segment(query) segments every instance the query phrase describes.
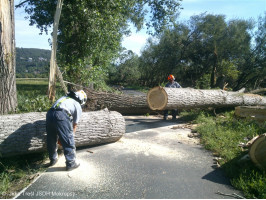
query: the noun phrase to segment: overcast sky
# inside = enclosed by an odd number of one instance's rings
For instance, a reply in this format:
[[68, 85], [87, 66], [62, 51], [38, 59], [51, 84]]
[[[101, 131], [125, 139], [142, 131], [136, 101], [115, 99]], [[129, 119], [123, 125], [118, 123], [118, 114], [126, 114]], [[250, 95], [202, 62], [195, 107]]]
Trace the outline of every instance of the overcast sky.
[[[266, 11], [266, 0], [183, 0], [181, 3], [183, 10], [181, 12], [179, 19], [182, 20], [188, 20], [191, 16], [199, 14], [205, 12], [208, 14], [221, 14], [225, 15], [227, 20], [236, 18], [243, 19], [247, 19], [252, 18], [256, 20], [260, 14], [263, 16]], [[39, 35], [40, 31], [36, 28], [28, 25], [29, 21], [24, 19], [25, 15], [23, 9], [15, 9], [15, 23], [16, 45], [18, 47], [31, 48], [50, 49], [48, 41], [51, 35]], [[145, 30], [143, 30], [137, 33], [133, 30], [131, 36], [124, 39], [122, 45], [129, 50], [131, 50], [138, 54], [140, 54], [141, 49], [143, 48], [148, 37]], [[15, 0], [15, 4], [19, 4], [20, 0]]]

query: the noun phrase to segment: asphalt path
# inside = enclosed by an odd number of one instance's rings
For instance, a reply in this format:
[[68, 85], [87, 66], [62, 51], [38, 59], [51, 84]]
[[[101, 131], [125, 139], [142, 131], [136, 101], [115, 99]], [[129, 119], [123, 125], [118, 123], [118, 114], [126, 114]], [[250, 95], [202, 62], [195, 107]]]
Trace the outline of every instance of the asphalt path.
[[77, 149], [77, 157], [81, 164], [80, 167], [70, 172], [65, 171], [65, 161], [64, 156], [60, 157], [58, 163], [39, 176], [33, 183], [18, 194], [15, 198], [24, 199], [115, 199], [138, 199], [142, 198], [163, 199], [211, 199], [234, 198], [231, 196], [226, 196], [218, 194], [220, 192], [224, 194], [231, 194], [235, 193], [241, 196], [241, 193], [231, 187], [230, 183], [221, 170], [213, 168], [213, 157], [211, 152], [205, 150], [199, 143], [198, 138], [188, 138], [191, 130], [185, 127], [187, 125], [177, 121], [163, 121], [160, 117], [152, 116], [147, 117], [143, 116], [126, 116], [126, 134], [118, 141], [114, 143], [87, 148]]

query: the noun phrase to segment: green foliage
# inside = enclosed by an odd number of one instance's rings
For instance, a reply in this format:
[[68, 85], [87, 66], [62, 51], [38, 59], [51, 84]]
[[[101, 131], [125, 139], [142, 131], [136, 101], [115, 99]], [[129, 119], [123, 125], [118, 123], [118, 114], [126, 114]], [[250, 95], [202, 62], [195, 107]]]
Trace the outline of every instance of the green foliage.
[[266, 124], [260, 124], [254, 121], [236, 118], [233, 111], [222, 112], [215, 116], [210, 112], [195, 111], [186, 115], [193, 116], [194, 122], [200, 125], [196, 129], [201, 137], [201, 141], [206, 148], [214, 152], [222, 158], [219, 163], [230, 178], [233, 186], [240, 190], [242, 190], [247, 198], [265, 198], [266, 194], [266, 176], [265, 171], [262, 171], [255, 167], [251, 161], [241, 162], [239, 160], [246, 152], [242, 152], [238, 144], [247, 142], [247, 140], [252, 139], [254, 136], [262, 134], [266, 132]]
[[239, 173], [239, 177], [232, 179], [232, 183], [236, 188], [241, 189], [246, 197], [246, 198], [251, 199], [251, 198], [256, 199], [265, 199], [266, 197], [266, 184], [265, 186], [266, 180], [266, 172], [264, 171], [259, 171], [251, 166], [250, 164], [249, 166], [243, 167], [239, 170], [241, 170], [241, 173]]
[[126, 85], [126, 86], [131, 85], [137, 85], [140, 77], [139, 66], [139, 61], [138, 56], [131, 51], [127, 51], [120, 55], [120, 60], [118, 64], [116, 65], [111, 65], [109, 68], [109, 83], [113, 84]]
[[[17, 94], [18, 104], [16, 112], [18, 113], [31, 112], [43, 112], [47, 111], [51, 107], [53, 102], [51, 102], [48, 98], [47, 93], [48, 85], [48, 81], [28, 80], [17, 80]], [[57, 90], [56, 99], [64, 95], [62, 89], [58, 88]]]
[[[66, 70], [67, 77], [72, 77], [71, 73], [75, 72], [72, 78], [78, 80], [76, 74], [82, 73], [86, 74], [85, 69], [89, 71], [90, 76], [95, 75], [100, 75], [96, 79], [101, 79], [101, 71], [106, 70], [110, 63], [115, 60], [121, 48], [121, 43], [123, 36], [129, 34], [128, 24], [131, 22], [140, 30], [145, 25], [149, 28], [149, 32], [154, 34], [158, 33], [171, 24], [173, 24], [179, 7], [179, 0], [115, 0], [111, 1], [107, 0], [97, 0], [87, 1], [81, 0], [75, 1], [65, 0], [60, 19], [58, 34], [58, 62], [60, 67]], [[25, 11], [29, 14], [30, 24], [32, 25], [36, 24], [39, 29], [43, 32], [47, 32], [48, 28], [52, 25], [57, 1], [53, 0], [48, 2], [44, 0], [39, 1], [29, 0], [21, 3], [18, 7], [25, 6]], [[97, 71], [100, 67], [100, 72], [94, 73], [94, 67]], [[83, 78], [79, 81], [85, 81], [85, 85], [88, 83]], [[150, 18], [146, 21], [147, 14]], [[150, 13], [148, 14], [148, 9]]]
[[244, 87], [248, 88], [253, 89], [261, 87], [265, 88], [266, 86], [266, 78], [265, 80], [266, 72], [266, 68], [263, 66], [266, 66], [266, 53], [265, 55], [266, 49], [266, 13], [265, 11], [264, 16], [259, 17], [258, 22], [257, 30], [254, 35], [255, 43], [256, 44], [252, 45], [252, 50], [245, 56], [245, 60], [240, 67], [240, 74], [238, 79], [236, 88], [240, 88]]
[[[190, 17], [190, 21], [177, 23], [175, 27], [171, 29], [166, 29], [160, 36], [153, 40], [149, 40], [140, 58], [141, 83], [146, 86], [152, 87], [160, 83], [164, 82], [169, 74], [174, 74], [177, 80], [183, 87], [210, 88], [222, 88], [227, 82], [230, 88], [238, 88], [240, 79], [242, 73], [247, 74], [242, 71], [243, 66], [249, 66], [249, 72], [255, 68], [257, 64], [249, 62], [251, 51], [251, 38], [252, 36], [250, 32], [253, 28], [254, 22], [246, 20], [233, 20], [225, 21], [225, 16], [221, 15], [207, 15], [203, 14]], [[249, 77], [253, 78], [261, 76], [253, 73], [254, 77]], [[259, 81], [257, 86], [262, 85]], [[265, 56], [262, 58], [265, 60]]]
[[205, 74], [197, 80], [195, 82], [195, 88], [200, 89], [210, 89], [210, 80], [209, 82], [211, 75], [212, 74]]
[[37, 49], [31, 48], [16, 48], [16, 77], [19, 78], [33, 78], [40, 77], [45, 78], [43, 77], [48, 77], [49, 69], [49, 64], [50, 60], [51, 52], [50, 50]]

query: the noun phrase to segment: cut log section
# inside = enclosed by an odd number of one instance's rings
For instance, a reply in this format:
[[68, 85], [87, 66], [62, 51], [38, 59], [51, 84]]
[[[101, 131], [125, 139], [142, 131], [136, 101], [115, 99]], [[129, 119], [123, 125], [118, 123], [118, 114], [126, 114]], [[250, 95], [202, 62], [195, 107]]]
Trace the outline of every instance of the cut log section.
[[253, 139], [251, 144], [249, 148], [249, 155], [251, 159], [257, 167], [258, 167], [263, 170], [264, 169], [266, 169], [266, 133], [263, 134]]
[[175, 109], [179, 108], [179, 109], [202, 108], [215, 107], [213, 108], [220, 107], [233, 107], [242, 105], [245, 106], [250, 106], [255, 105], [266, 106], [266, 98], [259, 95], [251, 94], [247, 94], [236, 92], [229, 92], [222, 90], [204, 90], [188, 88], [175, 88], [159, 87], [160, 86], [152, 88], [147, 95], [147, 103], [151, 110], [156, 110]]
[[[42, 112], [43, 113], [31, 113], [8, 115], [4, 115], [0, 116], [0, 152], [2, 157], [32, 153], [38, 152], [42, 152], [46, 151], [46, 113]], [[82, 115], [81, 120], [78, 125], [77, 131], [74, 136], [76, 145], [77, 147], [101, 144], [113, 142], [118, 141], [122, 137], [125, 132], [125, 121], [123, 117], [120, 113], [113, 111], [108, 111], [107, 109], [105, 110], [90, 112], [83, 112]]]
[[246, 117], [251, 118], [255, 120], [263, 122], [264, 121], [266, 121], [266, 106], [239, 106], [235, 108], [235, 114], [240, 117]]

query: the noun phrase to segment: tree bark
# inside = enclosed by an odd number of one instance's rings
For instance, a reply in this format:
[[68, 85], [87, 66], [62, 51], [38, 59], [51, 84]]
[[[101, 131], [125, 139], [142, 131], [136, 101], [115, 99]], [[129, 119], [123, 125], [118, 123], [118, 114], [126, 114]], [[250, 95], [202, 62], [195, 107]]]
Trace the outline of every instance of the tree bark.
[[[8, 115], [4, 115], [0, 117], [0, 150], [1, 156], [5, 157], [15, 155], [25, 154], [38, 152], [42, 152], [46, 151], [46, 113], [42, 112], [43, 113], [31, 113]], [[77, 147], [101, 144], [107, 143], [114, 142], [118, 140], [122, 137], [125, 132], [125, 121], [123, 117], [120, 113], [111, 111], [105, 110], [98, 111], [92, 112], [83, 112], [82, 115], [81, 120], [78, 125], [77, 130], [74, 136], [76, 145]]]
[[247, 94], [235, 92], [229, 92], [222, 90], [203, 90], [188, 88], [177, 88], [155, 87], [148, 92], [147, 99], [148, 104], [150, 109], [154, 110], [177, 109], [175, 108], [184, 109], [196, 108], [221, 107], [249, 106], [255, 105], [264, 106], [266, 105], [266, 98], [258, 95], [252, 94]]
[[5, 114], [11, 111], [14, 111], [17, 105], [16, 87], [16, 83], [15, 56], [16, 58], [15, 51], [15, 36], [14, 32], [15, 28], [14, 17], [14, 0], [0, 0], [0, 114]]
[[57, 3], [56, 12], [55, 12], [53, 28], [53, 35], [52, 46], [50, 64], [50, 70], [48, 91], [49, 95], [48, 96], [51, 101], [54, 101], [55, 97], [56, 89], [56, 79], [57, 65], [56, 60], [57, 42], [57, 37], [59, 22], [62, 8], [63, 2], [63, 0], [58, 0]]
[[145, 114], [150, 113], [148, 114], [155, 113], [155, 112], [148, 107], [147, 100], [147, 96], [146, 94], [140, 95], [129, 95], [110, 93], [102, 92], [98, 92], [91, 90], [86, 90], [86, 91], [88, 98], [86, 105], [84, 109], [88, 111], [100, 110], [104, 108], [107, 108], [112, 111], [116, 111], [120, 113], [125, 115], [128, 114]]
[[256, 120], [260, 122], [266, 121], [266, 106], [238, 106], [236, 107], [235, 108], [235, 115], [241, 117], [245, 117], [250, 118], [254, 120]]

